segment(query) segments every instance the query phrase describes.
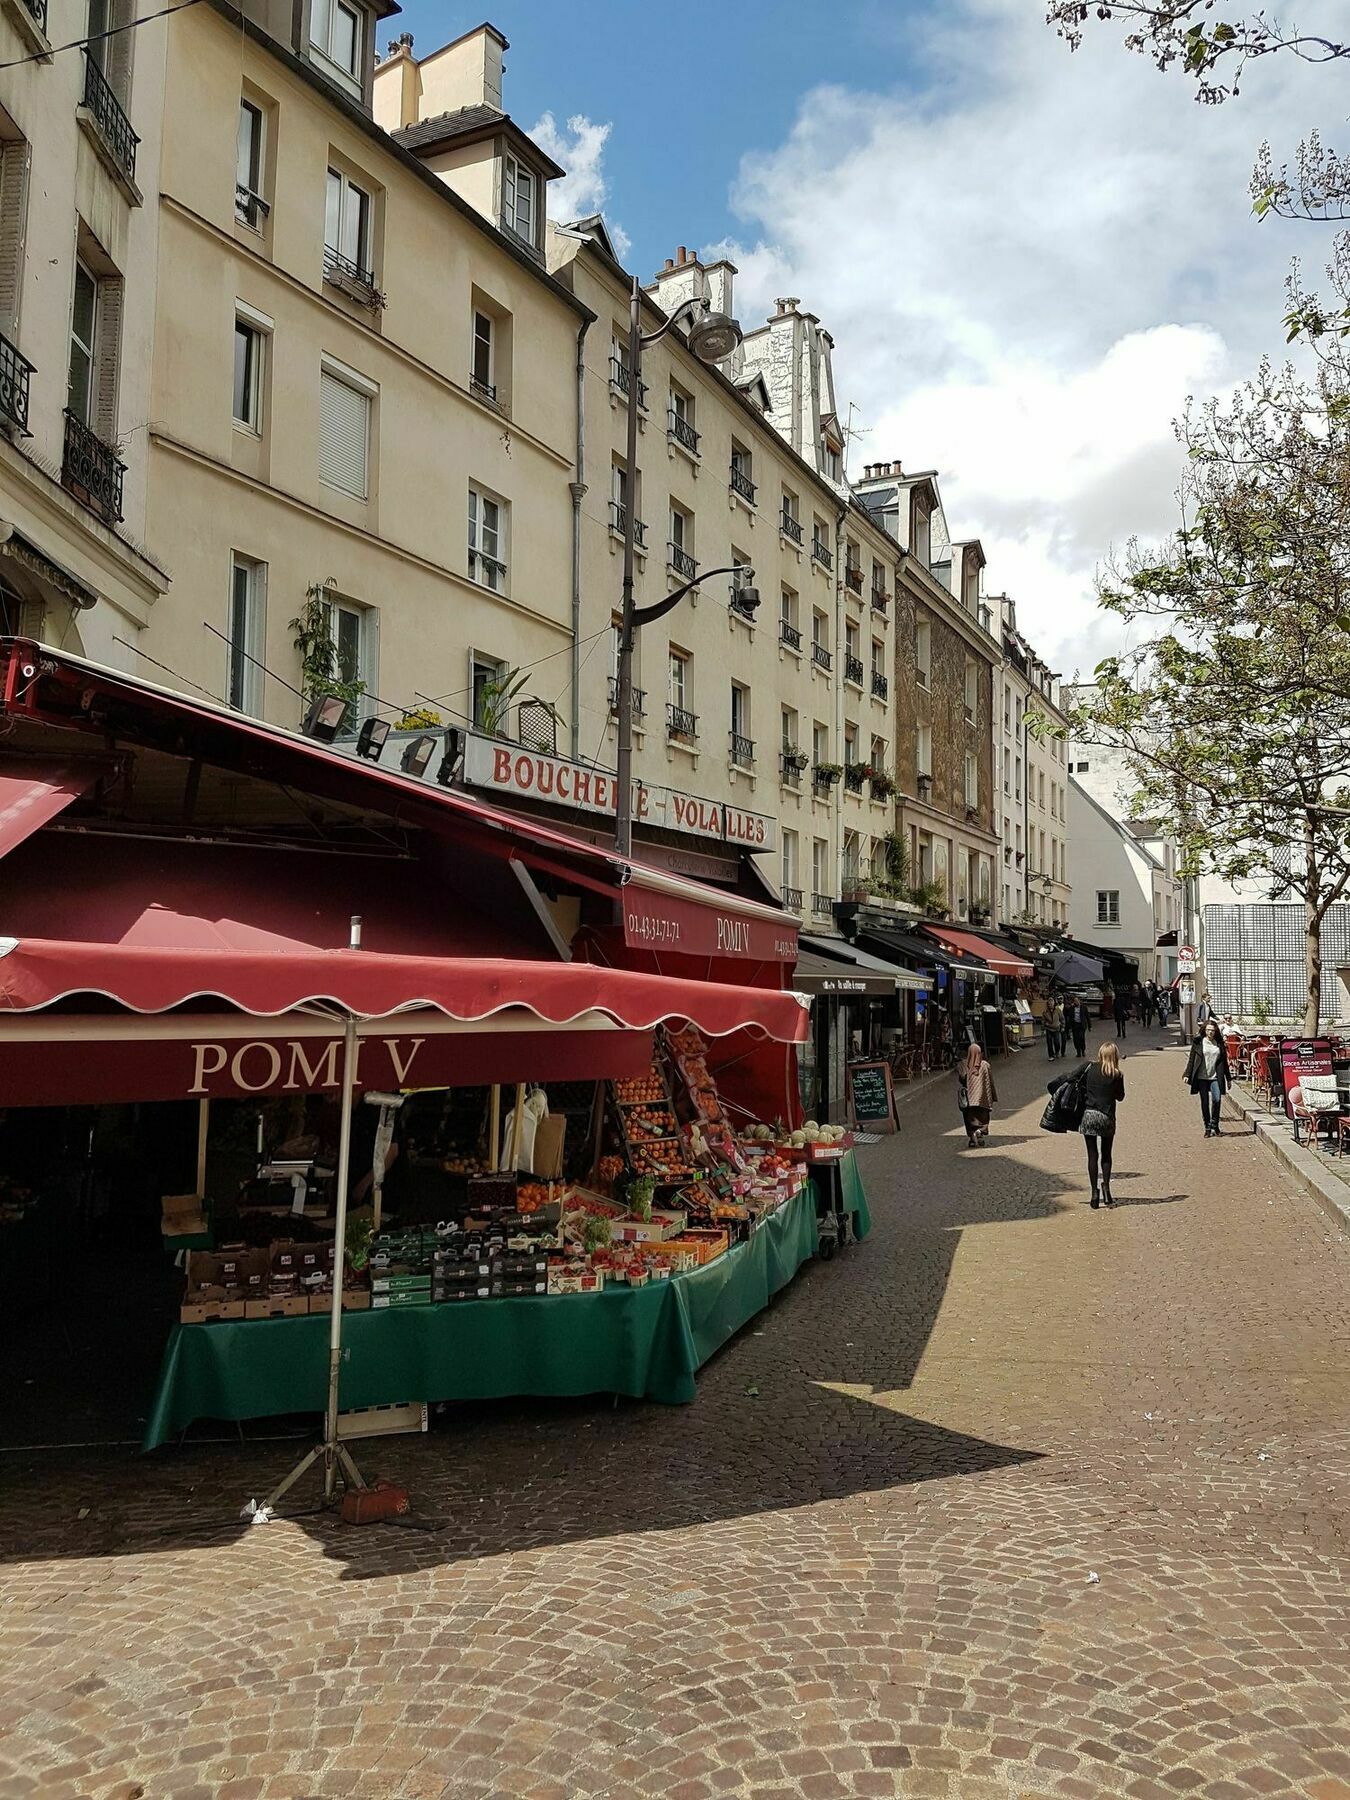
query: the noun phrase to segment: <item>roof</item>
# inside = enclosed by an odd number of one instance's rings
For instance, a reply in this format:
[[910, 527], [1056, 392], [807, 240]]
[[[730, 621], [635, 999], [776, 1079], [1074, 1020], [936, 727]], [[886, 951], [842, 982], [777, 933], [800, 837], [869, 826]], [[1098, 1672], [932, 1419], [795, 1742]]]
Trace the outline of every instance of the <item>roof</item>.
[[1070, 791], [1076, 794], [1105, 821], [1124, 842], [1153, 868], [1165, 872], [1163, 863], [1151, 853], [1128, 826], [1098, 802], [1086, 788], [1081, 785], [1071, 772], [1069, 782]]
[[519, 144], [527, 145], [532, 155], [550, 178], [563, 178], [567, 172], [551, 158], [502, 110], [484, 102], [435, 115], [390, 134], [395, 144], [424, 156], [450, 144], [475, 142], [504, 133]]

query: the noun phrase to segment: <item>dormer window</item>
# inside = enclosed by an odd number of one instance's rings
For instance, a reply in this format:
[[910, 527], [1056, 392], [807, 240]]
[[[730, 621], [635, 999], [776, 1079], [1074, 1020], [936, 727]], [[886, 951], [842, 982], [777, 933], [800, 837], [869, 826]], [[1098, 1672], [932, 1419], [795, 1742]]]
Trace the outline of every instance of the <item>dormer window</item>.
[[537, 182], [535, 174], [511, 154], [504, 158], [503, 191], [503, 226], [533, 248], [536, 242]]
[[366, 33], [366, 16], [362, 9], [346, 0], [311, 0], [310, 27], [310, 44], [320, 66], [344, 88], [360, 98]]

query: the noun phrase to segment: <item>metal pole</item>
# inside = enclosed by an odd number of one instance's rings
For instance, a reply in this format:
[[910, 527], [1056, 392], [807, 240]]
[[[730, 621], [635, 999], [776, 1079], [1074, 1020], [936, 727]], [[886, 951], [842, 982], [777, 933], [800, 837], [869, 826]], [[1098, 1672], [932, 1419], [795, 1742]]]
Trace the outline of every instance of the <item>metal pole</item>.
[[634, 278], [630, 303], [629, 352], [629, 381], [623, 531], [624, 550], [621, 623], [616, 680], [617, 743], [615, 849], [620, 857], [631, 855], [632, 829], [632, 681], [634, 587], [637, 478], [638, 415], [642, 345], [640, 313], [641, 295], [639, 281]]
[[349, 1014], [344, 1025], [344, 1054], [336, 1201], [333, 1285], [330, 1324], [329, 1376], [324, 1436], [324, 1500], [333, 1499], [338, 1465], [338, 1422], [340, 1369], [342, 1353], [342, 1310], [348, 1189], [350, 1174], [353, 1097], [357, 1066], [357, 1025], [355, 1015]]

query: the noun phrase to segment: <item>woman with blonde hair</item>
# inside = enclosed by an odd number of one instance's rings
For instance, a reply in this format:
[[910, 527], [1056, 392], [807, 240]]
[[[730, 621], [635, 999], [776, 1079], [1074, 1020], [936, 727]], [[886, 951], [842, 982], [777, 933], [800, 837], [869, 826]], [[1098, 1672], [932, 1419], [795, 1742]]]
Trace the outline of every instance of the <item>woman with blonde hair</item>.
[[[1125, 1088], [1120, 1067], [1120, 1055], [1116, 1042], [1106, 1042], [1099, 1046], [1095, 1060], [1083, 1064], [1074, 1074], [1063, 1079], [1082, 1083], [1083, 1110], [1077, 1129], [1085, 1138], [1090, 1186], [1090, 1206], [1096, 1210], [1102, 1202], [1109, 1208], [1115, 1206], [1111, 1190], [1112, 1159], [1117, 1104], [1125, 1098]], [[1052, 1091], [1062, 1084], [1057, 1080], [1051, 1084]]]
[[998, 1101], [992, 1070], [979, 1045], [971, 1044], [965, 1058], [957, 1066], [958, 1088], [958, 1102], [966, 1129], [968, 1147], [979, 1147], [987, 1141], [992, 1106]]

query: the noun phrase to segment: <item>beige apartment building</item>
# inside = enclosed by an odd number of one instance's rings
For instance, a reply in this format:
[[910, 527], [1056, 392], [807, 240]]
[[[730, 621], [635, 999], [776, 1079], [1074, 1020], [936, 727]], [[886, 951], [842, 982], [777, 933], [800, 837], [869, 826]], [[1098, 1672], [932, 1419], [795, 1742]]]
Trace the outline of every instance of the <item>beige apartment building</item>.
[[1037, 654], [1018, 628], [1015, 604], [1007, 595], [991, 599], [1004, 651], [997, 679], [999, 698], [995, 708], [995, 766], [999, 779], [998, 806], [1002, 852], [1002, 917], [1005, 921], [1068, 926], [1071, 894], [1068, 872], [1068, 722], [1060, 704], [1059, 678]]
[[[86, 8], [69, 0], [4, 0], [0, 7], [0, 61], [10, 65], [0, 72], [0, 633], [33, 636], [122, 667], [136, 666], [131, 649], [169, 591], [168, 558], [147, 515], [153, 307], [159, 217], [155, 194], [167, 21], [97, 39], [87, 50], [52, 51], [86, 29]], [[87, 14], [91, 31], [119, 23], [130, 11], [105, 2]]]

